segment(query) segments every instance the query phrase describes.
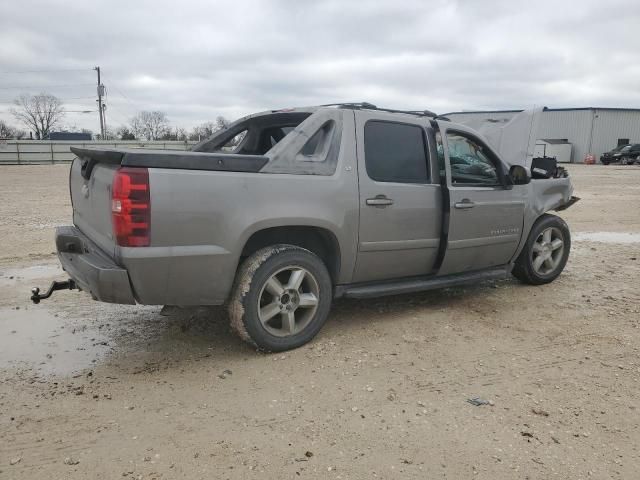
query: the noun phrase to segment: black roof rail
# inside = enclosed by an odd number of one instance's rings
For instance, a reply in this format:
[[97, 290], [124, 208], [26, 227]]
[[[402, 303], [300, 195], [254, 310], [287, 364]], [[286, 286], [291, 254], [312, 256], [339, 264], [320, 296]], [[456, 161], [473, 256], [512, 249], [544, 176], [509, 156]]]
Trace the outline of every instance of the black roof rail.
[[375, 105], [368, 102], [342, 102], [338, 103], [334, 103], [321, 105], [322, 107], [333, 106], [348, 108], [359, 109], [366, 109], [375, 110], [392, 113], [398, 113], [429, 117], [435, 118], [439, 116], [432, 111], [426, 110], [403, 110], [379, 107]]

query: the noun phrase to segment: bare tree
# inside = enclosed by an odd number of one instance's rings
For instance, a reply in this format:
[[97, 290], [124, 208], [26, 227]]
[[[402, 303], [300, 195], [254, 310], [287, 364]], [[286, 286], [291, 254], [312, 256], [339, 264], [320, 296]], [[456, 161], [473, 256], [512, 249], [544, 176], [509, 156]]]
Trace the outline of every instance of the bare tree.
[[17, 129], [11, 126], [2, 120], [0, 120], [0, 139], [20, 139], [24, 137], [26, 133], [22, 130]]
[[175, 129], [168, 128], [165, 132], [161, 137], [162, 140], [173, 141], [187, 141], [187, 133], [185, 129], [180, 127], [176, 127]]
[[61, 121], [65, 113], [61, 100], [55, 96], [45, 93], [41, 93], [37, 95], [30, 95], [24, 94], [13, 101], [16, 107], [11, 109], [11, 112], [16, 119], [35, 132], [37, 139], [42, 139], [46, 137], [54, 126]]
[[222, 116], [218, 116], [216, 119], [216, 130], [222, 130], [228, 128], [228, 127], [230, 123], [226, 118]]
[[230, 122], [222, 116], [218, 116], [215, 122], [206, 122], [194, 128], [189, 135], [189, 140], [194, 140], [199, 141], [211, 137], [214, 133], [218, 131], [226, 128], [229, 126]]
[[136, 140], [136, 138], [135, 134], [129, 127], [125, 126], [122, 126], [118, 128], [116, 133], [117, 137], [121, 140]]
[[144, 138], [148, 140], [156, 140], [161, 138], [169, 128], [169, 123], [166, 115], [164, 112], [156, 111], [140, 111], [132, 118], [130, 127], [137, 138]]
[[213, 133], [217, 130], [215, 122], [206, 122], [202, 124], [193, 128], [193, 129], [189, 135], [189, 139], [198, 141], [199, 140], [207, 138], [213, 135]]

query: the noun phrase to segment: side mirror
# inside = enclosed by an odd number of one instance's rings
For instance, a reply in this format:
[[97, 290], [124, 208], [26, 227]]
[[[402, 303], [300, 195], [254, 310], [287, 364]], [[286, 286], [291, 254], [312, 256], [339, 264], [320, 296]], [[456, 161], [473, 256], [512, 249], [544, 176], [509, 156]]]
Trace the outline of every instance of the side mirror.
[[509, 173], [509, 177], [511, 181], [512, 185], [524, 185], [530, 183], [531, 179], [531, 176], [528, 170], [524, 167], [520, 165], [514, 165], [510, 167]]

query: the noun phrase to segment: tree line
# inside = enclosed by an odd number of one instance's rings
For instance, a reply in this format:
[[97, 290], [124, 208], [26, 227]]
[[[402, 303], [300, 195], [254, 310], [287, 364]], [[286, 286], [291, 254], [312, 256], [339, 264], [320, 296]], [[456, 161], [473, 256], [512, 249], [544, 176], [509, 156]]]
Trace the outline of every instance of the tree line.
[[[29, 138], [29, 132], [33, 133], [35, 139], [46, 139], [52, 131], [66, 131], [90, 133], [94, 139], [102, 139], [100, 134], [95, 135], [90, 131], [63, 124], [66, 112], [63, 103], [59, 98], [47, 93], [41, 93], [36, 95], [21, 95], [13, 101], [14, 107], [9, 111], [20, 126], [13, 126], [0, 119], [0, 139], [22, 139]], [[213, 133], [227, 127], [230, 122], [222, 116], [217, 116], [215, 121], [207, 121], [195, 127], [188, 131], [184, 128], [171, 125], [166, 113], [159, 111], [140, 111], [130, 119], [129, 123], [113, 129], [109, 127], [105, 132], [105, 139], [134, 140], [198, 141], [210, 137]]]

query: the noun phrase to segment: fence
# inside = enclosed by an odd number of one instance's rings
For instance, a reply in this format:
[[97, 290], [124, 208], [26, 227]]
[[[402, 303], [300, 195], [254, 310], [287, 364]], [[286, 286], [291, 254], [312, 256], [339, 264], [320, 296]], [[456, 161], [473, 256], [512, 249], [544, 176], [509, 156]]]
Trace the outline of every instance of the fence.
[[112, 140], [98, 141], [55, 141], [23, 140], [0, 140], [0, 165], [70, 163], [75, 155], [70, 151], [70, 147], [93, 147], [116, 148], [139, 148], [173, 150], [186, 150], [198, 142], [170, 141], [116, 141]]

